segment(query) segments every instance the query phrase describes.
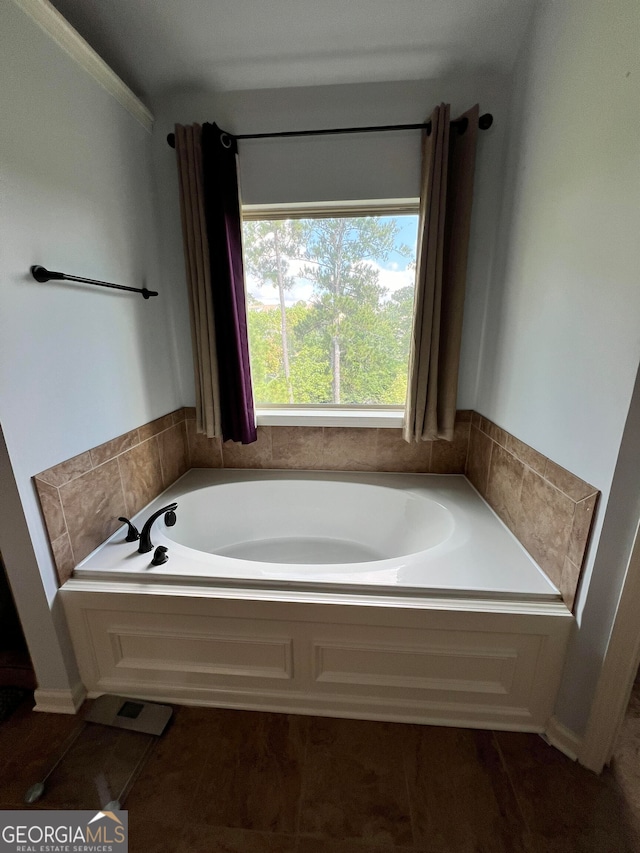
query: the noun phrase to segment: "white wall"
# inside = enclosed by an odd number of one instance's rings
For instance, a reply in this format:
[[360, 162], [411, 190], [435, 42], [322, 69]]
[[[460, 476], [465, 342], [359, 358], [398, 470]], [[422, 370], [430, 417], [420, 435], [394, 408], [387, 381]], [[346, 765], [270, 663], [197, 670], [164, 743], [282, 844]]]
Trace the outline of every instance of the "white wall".
[[505, 190], [495, 273], [489, 300], [477, 401], [478, 411], [601, 490], [603, 494], [578, 611], [580, 626], [571, 648], [558, 707], [559, 717], [574, 730], [583, 729], [627, 562], [612, 559], [611, 543], [604, 534], [597, 549], [606, 508], [609, 515], [621, 510], [615, 503], [607, 505], [640, 357], [640, 235], [639, 15], [637, 0], [548, 0], [540, 5], [516, 69]]
[[[182, 405], [174, 370], [168, 323], [169, 299], [158, 275], [151, 190], [150, 134], [23, 12], [11, 2], [0, 3], [0, 107], [0, 181], [2, 193], [0, 212], [0, 421], [36, 560], [26, 553], [23, 566], [7, 558], [7, 569], [14, 589], [20, 586], [19, 609], [38, 674], [62, 672], [66, 651], [63, 629], [57, 642], [40, 643], [44, 635], [55, 637], [55, 583], [52, 563], [31, 478], [35, 473]], [[34, 263], [65, 272], [159, 290], [160, 296], [147, 302], [134, 295], [71, 284], [37, 284], [28, 273]], [[51, 612], [42, 616], [42, 583]]]
[[[437, 79], [385, 83], [217, 93], [192, 89], [167, 93], [155, 101], [154, 158], [157, 179], [165, 281], [175, 283], [176, 345], [180, 352], [181, 386], [185, 400], [192, 401], [194, 396], [179, 211], [175, 155], [165, 142], [166, 134], [173, 131], [174, 124], [212, 121], [235, 134], [421, 122], [439, 101], [450, 102], [454, 116], [478, 101], [482, 112], [491, 112], [496, 120], [493, 129], [480, 133], [458, 406], [468, 409], [474, 405], [482, 324], [500, 195], [504, 130], [509, 81], [500, 76], [453, 74]], [[240, 142], [240, 178], [244, 203], [279, 203], [307, 201], [418, 197], [420, 168], [420, 132], [403, 132], [332, 137]]]

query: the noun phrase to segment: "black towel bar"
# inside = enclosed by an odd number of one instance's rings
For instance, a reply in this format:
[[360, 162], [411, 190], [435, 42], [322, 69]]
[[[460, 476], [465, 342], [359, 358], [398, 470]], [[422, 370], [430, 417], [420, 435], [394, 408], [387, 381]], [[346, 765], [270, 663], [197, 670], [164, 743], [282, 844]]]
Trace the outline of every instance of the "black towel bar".
[[33, 265], [31, 268], [31, 274], [36, 281], [43, 283], [53, 280], [58, 280], [73, 281], [142, 294], [144, 299], [148, 299], [153, 296], [157, 296], [158, 292], [148, 290], [147, 288], [137, 288], [86, 278], [48, 270], [40, 265]]

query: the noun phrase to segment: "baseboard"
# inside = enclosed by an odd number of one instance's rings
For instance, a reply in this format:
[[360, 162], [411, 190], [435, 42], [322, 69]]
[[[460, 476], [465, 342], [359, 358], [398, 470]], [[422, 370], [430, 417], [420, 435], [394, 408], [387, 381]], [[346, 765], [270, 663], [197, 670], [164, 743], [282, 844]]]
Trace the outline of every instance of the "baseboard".
[[72, 714], [76, 714], [80, 708], [86, 697], [86, 691], [82, 683], [78, 682], [72, 689], [43, 689], [39, 688], [35, 690], [34, 695], [36, 703], [34, 710], [38, 712]]
[[563, 724], [554, 716], [551, 716], [548, 720], [542, 737], [551, 745], [558, 749], [573, 761], [577, 761], [582, 745], [582, 739], [574, 732]]

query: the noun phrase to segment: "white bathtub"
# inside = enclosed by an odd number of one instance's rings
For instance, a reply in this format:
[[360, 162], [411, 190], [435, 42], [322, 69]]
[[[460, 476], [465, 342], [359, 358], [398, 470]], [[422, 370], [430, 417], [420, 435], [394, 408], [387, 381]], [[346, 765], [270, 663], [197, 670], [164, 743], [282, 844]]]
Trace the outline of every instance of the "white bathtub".
[[161, 515], [152, 530], [152, 544], [167, 546], [169, 560], [161, 566], [151, 566], [152, 553], [137, 555], [137, 543], [126, 543], [124, 527], [78, 566], [75, 576], [87, 578], [113, 573], [121, 579], [190, 582], [292, 589], [322, 589], [399, 594], [476, 594], [521, 599], [559, 599], [558, 591], [464, 477], [405, 474], [341, 474], [310, 472], [217, 470], [193, 469], [133, 519], [139, 529], [152, 512], [173, 501], [178, 502], [176, 525], [167, 528]]
[[155, 568], [120, 531], [82, 563], [60, 591], [82, 679], [90, 697], [105, 692], [179, 703], [422, 723], [553, 732], [549, 724], [573, 618], [548, 579], [463, 477], [401, 474], [343, 474], [270, 471], [192, 470], [134, 519], [139, 528], [154, 510], [177, 500], [177, 525], [167, 528], [160, 517], [152, 533], [153, 544], [168, 547], [169, 562]]

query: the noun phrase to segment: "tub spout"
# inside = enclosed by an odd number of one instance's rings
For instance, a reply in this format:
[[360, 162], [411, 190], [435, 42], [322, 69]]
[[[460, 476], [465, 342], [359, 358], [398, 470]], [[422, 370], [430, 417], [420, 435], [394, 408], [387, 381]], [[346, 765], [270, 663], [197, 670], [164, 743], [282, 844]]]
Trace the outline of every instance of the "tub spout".
[[172, 527], [176, 522], [176, 518], [175, 509], [177, 509], [177, 503], [173, 503], [156, 511], [146, 522], [140, 534], [140, 539], [138, 553], [146, 553], [152, 550], [154, 547], [151, 540], [151, 530], [155, 521], [160, 515], [165, 514], [165, 524]]

